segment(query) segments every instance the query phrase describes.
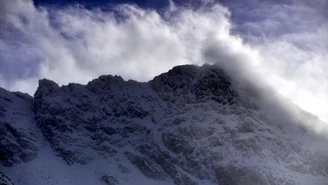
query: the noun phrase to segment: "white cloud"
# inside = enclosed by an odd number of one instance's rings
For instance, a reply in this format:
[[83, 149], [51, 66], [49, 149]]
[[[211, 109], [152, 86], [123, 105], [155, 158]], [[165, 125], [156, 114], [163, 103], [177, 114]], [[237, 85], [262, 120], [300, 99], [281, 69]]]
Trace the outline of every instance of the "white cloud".
[[[202, 50], [210, 40], [216, 39], [223, 48], [227, 45], [233, 49], [232, 42], [240, 45], [241, 40], [230, 35], [229, 11], [224, 7], [217, 5], [195, 11], [181, 8], [172, 8], [167, 10], [165, 21], [157, 12], [143, 9], [130, 5], [117, 6], [116, 11], [120, 15], [115, 15], [111, 12], [104, 12], [100, 10], [89, 10], [76, 6], [61, 10], [38, 8], [34, 7], [30, 1], [16, 0], [10, 3], [1, 3], [8, 5], [5, 12], [6, 22], [19, 33], [24, 51], [19, 50], [14, 56], [7, 56], [7, 60], [16, 61], [16, 66], [21, 64], [15, 57], [19, 55], [30, 62], [36, 57], [39, 61], [34, 76], [26, 76], [26, 78], [49, 78], [61, 84], [72, 82], [84, 83], [102, 74], [118, 74], [124, 77], [144, 81], [148, 80], [162, 72], [166, 71], [175, 65], [188, 63], [199, 64], [203, 63], [202, 56]], [[27, 91], [32, 94], [35, 89], [35, 83], [29, 88], [22, 89], [14, 83], [6, 88]], [[3, 39], [1, 47], [10, 51], [14, 50], [18, 46], [6, 47], [8, 41]], [[23, 53], [28, 52], [29, 56]]]
[[4, 80], [3, 76], [0, 74], [0, 87], [5, 87], [6, 86]]
[[[275, 28], [283, 31], [276, 33], [267, 35], [264, 37], [250, 37], [251, 42], [249, 43], [261, 53], [263, 68], [268, 69], [273, 75], [273, 79], [268, 80], [271, 85], [279, 92], [302, 108], [318, 116], [323, 120], [328, 121], [328, 95], [328, 75], [326, 72], [328, 69], [328, 55], [326, 51], [328, 50], [328, 19], [323, 12], [319, 11], [315, 5], [325, 1], [315, 0], [313, 6], [308, 6], [307, 1], [298, 1], [294, 4], [281, 7], [278, 5], [274, 6], [275, 13], [265, 9], [258, 10], [266, 14], [267, 18], [261, 21], [252, 24], [251, 28], [256, 29], [265, 35], [267, 29]], [[267, 22], [271, 22], [269, 28]], [[277, 15], [281, 15], [277, 20]], [[268, 9], [272, 7], [267, 6]]]
[[[87, 10], [79, 6], [69, 7], [65, 9], [43, 8], [36, 8], [30, 0], [16, 0], [10, 1], [0, 0], [0, 20], [4, 23], [0, 40], [0, 66], [10, 66], [18, 71], [23, 71], [22, 74], [8, 73], [0, 69], [3, 79], [7, 83], [1, 83], [5, 88], [26, 92], [33, 94], [37, 85], [37, 78], [48, 78], [60, 84], [66, 84], [70, 82], [84, 83], [103, 74], [117, 74], [126, 79], [132, 79], [146, 81], [176, 65], [183, 64], [201, 64], [205, 62], [218, 62], [234, 73], [251, 73], [270, 84], [279, 92], [303, 108], [317, 115], [327, 121], [328, 100], [326, 95], [328, 90], [327, 60], [327, 26], [324, 15], [302, 4], [276, 6], [261, 6], [262, 10], [250, 12], [258, 16], [262, 14], [264, 18], [259, 21], [250, 21], [240, 25], [232, 25], [229, 10], [218, 4], [201, 7], [195, 10], [173, 6], [165, 11], [163, 16], [152, 10], [146, 10], [130, 5], [117, 6], [115, 10], [110, 12], [104, 12], [99, 9]], [[237, 26], [242, 27], [253, 33], [261, 33], [261, 38], [245, 34], [241, 37], [231, 34], [231, 29]], [[305, 13], [308, 19], [303, 19]], [[247, 42], [241, 38], [247, 38]]]

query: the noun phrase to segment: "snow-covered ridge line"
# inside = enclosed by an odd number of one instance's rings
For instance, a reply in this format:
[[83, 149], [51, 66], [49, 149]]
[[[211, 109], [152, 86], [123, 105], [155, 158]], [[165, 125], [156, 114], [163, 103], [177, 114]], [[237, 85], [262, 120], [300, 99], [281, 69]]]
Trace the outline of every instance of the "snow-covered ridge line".
[[305, 114], [301, 109], [293, 108], [295, 112], [291, 114], [287, 106], [281, 104], [278, 96], [262, 93], [256, 89], [241, 87], [222, 70], [216, 66], [207, 65], [201, 66], [186, 65], [176, 67], [146, 83], [140, 83], [132, 80], [126, 81], [119, 76], [105, 75], [91, 81], [86, 85], [72, 83], [61, 87], [52, 81], [45, 79], [39, 80], [39, 86], [33, 98], [20, 93], [12, 93], [0, 88], [0, 170], [17, 185], [40, 184], [105, 184], [109, 185], [120, 184], [174, 184], [178, 185], [203, 184], [237, 184], [250, 185], [311, 184], [326, 185], [328, 181], [328, 155], [325, 144], [326, 140], [301, 123], [304, 118], [316, 123], [316, 118]]

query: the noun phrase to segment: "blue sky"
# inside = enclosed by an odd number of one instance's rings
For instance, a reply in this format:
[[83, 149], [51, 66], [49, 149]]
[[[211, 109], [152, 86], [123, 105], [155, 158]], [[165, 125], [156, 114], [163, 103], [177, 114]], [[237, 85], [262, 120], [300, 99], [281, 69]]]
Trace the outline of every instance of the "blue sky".
[[146, 81], [176, 65], [189, 64], [219, 63], [223, 66], [254, 76], [254, 80], [268, 84], [281, 94], [302, 108], [328, 121], [328, 76], [326, 72], [328, 68], [328, 32], [328, 0], [232, 0], [164, 1], [154, 0], [124, 1], [91, 1], [83, 0], [75, 1], [35, 0], [0, 0], [0, 86], [10, 90], [27, 92], [32, 95], [37, 87], [38, 78], [48, 78], [62, 85], [72, 82], [85, 83], [103, 74], [119, 74], [125, 79], [132, 79]]
[[144, 8], [154, 8], [159, 9], [165, 7], [169, 5], [169, 2], [165, 0], [133, 0], [135, 1], [127, 0], [116, 1], [114, 0], [92, 0], [94, 1], [86, 0], [34, 0], [36, 6], [66, 6], [70, 4], [81, 4], [88, 7], [88, 8], [101, 7], [108, 5], [114, 4], [127, 3], [132, 3]]

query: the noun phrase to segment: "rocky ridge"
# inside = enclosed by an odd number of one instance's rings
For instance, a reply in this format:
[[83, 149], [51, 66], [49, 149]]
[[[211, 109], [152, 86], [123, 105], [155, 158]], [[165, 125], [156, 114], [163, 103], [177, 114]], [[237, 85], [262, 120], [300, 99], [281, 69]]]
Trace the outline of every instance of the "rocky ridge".
[[[33, 97], [20, 93], [12, 93], [0, 88], [0, 171], [17, 184], [88, 184], [105, 184], [109, 185], [122, 184], [167, 184], [186, 185], [207, 184], [230, 185], [275, 185], [328, 184], [328, 153], [325, 145], [326, 139], [319, 136], [303, 125], [301, 120], [290, 117], [284, 107], [269, 101], [274, 109], [263, 108], [262, 101], [270, 98], [239, 87], [226, 73], [217, 66], [206, 65], [200, 66], [187, 65], [176, 67], [146, 83], [142, 83], [130, 80], [125, 82], [120, 76], [105, 75], [91, 81], [86, 86], [73, 83], [60, 87], [54, 82], [46, 79], [40, 80], [38, 89]], [[52, 174], [43, 165], [45, 164], [59, 171], [73, 169], [77, 171], [75, 175]], [[53, 164], [47, 163], [50, 158], [57, 162]], [[14, 175], [18, 171], [24, 176]], [[271, 115], [284, 115], [279, 118]], [[82, 176], [87, 173], [90, 177]]]

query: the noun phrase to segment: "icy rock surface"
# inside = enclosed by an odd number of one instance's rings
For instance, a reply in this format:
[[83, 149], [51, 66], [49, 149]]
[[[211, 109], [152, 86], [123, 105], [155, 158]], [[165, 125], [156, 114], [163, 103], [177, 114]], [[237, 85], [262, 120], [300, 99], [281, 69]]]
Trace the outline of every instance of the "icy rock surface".
[[[141, 83], [134, 81], [125, 81], [119, 76], [105, 75], [91, 81], [86, 85], [75, 84], [59, 87], [56, 83], [46, 79], [40, 80], [38, 89], [33, 98], [25, 94], [0, 89], [0, 178], [0, 185], [13, 183], [17, 185], [40, 184], [101, 184], [105, 185], [128, 184], [164, 184], [187, 185], [207, 184], [212, 185], [301, 185], [314, 184], [323, 185], [328, 184], [328, 160], [326, 139], [315, 134], [309, 129], [302, 125], [301, 120], [287, 118], [285, 113], [283, 118], [273, 116], [273, 109], [261, 108], [262, 97], [246, 88], [239, 88], [219, 67], [207, 65], [201, 66], [178, 66], [146, 83]], [[284, 113], [284, 108], [278, 105], [271, 105]]]

